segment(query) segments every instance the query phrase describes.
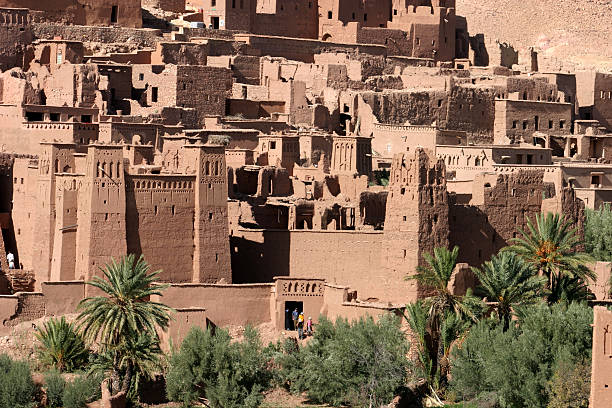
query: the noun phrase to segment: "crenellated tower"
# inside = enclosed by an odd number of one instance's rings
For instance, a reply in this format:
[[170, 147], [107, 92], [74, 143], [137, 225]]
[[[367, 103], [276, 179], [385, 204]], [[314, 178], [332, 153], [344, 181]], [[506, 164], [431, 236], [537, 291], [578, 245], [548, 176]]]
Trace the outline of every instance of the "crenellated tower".
[[[387, 278], [392, 282], [402, 282], [406, 276], [414, 274], [417, 268], [425, 265], [424, 254], [433, 252], [435, 247], [447, 247], [449, 243], [449, 210], [444, 161], [431, 159], [423, 149], [417, 148], [414, 152], [399, 154], [394, 157], [391, 170], [384, 228], [386, 247], [383, 251], [383, 263], [387, 269]], [[414, 281], [408, 281], [393, 288], [391, 296], [396, 301], [413, 301], [424, 296], [426, 291]]]
[[109, 262], [111, 258], [118, 259], [127, 253], [126, 234], [126, 204], [123, 147], [119, 145], [101, 145], [95, 144], [89, 146], [88, 150], [85, 175], [82, 187], [79, 192], [78, 219], [79, 224], [77, 229], [76, 250], [77, 256], [75, 270], [75, 278], [89, 280], [95, 275], [100, 274], [100, 268]]
[[193, 283], [216, 283], [220, 281], [231, 283], [231, 271], [228, 224], [227, 219], [227, 180], [224, 146], [195, 144], [183, 146], [186, 156], [194, 166], [187, 166], [196, 174], [195, 195], [193, 276]]

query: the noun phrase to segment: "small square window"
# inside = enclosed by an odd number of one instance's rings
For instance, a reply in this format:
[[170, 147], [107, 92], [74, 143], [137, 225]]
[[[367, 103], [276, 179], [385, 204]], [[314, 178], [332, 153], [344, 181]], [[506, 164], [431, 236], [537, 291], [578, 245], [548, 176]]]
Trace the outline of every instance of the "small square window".
[[270, 149], [276, 149], [276, 141], [271, 141], [270, 144]]
[[551, 120], [549, 120], [549, 129], [553, 129], [554, 125], [554, 122]]
[[144, 80], [144, 73], [140, 73], [139, 76], [139, 80], [142, 81]]
[[562, 119], [559, 123], [559, 125], [560, 129], [564, 129], [565, 127], [565, 121], [563, 120]]
[[514, 120], [512, 123], [512, 128], [515, 129], [516, 129], [518, 125], [518, 121]]
[[528, 126], [528, 122], [527, 121], [523, 121], [522, 127], [524, 131], [525, 130], [526, 130]]
[[397, 15], [398, 14], [397, 9], [394, 9], [393, 11], [393, 15]]

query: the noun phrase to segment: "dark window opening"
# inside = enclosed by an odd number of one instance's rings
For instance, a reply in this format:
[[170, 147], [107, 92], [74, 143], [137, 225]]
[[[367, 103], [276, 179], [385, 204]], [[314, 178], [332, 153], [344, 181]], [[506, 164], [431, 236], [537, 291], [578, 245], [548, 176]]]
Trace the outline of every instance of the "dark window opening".
[[367, 21], [367, 13], [364, 13], [364, 22]]
[[276, 141], [271, 141], [270, 144], [270, 149], [276, 149]]
[[332, 11], [328, 11], [328, 19], [332, 19], [333, 15]]
[[152, 90], [152, 102], [158, 102], [158, 87], [153, 87]]
[[552, 120], [549, 120], [548, 128], [550, 129], [554, 129], [553, 128], [554, 125]]
[[352, 14], [352, 20], [355, 20], [356, 17], [354, 11]]
[[232, 8], [236, 8], [236, 0], [232, 0]]
[[58, 113], [50, 113], [50, 120], [54, 122], [59, 122], [60, 120], [60, 114]]
[[216, 0], [211, 0], [211, 7], [216, 7]]
[[592, 175], [591, 178], [591, 185], [593, 185], [597, 186], [601, 184], [600, 177], [599, 175]]
[[565, 121], [563, 120], [561, 120], [559, 124], [560, 129], [564, 129], [565, 125]]
[[533, 164], [533, 155], [527, 155], [527, 164]]
[[397, 9], [394, 9], [393, 11], [393, 15], [397, 15], [398, 13], [397, 14]]
[[139, 75], [139, 80], [142, 81], [144, 80], [144, 75], [145, 74], [141, 73]]
[[438, 107], [441, 107], [442, 105], [442, 101], [440, 98], [437, 102]]
[[44, 117], [42, 112], [26, 112], [26, 119], [28, 122], [43, 121]]
[[535, 130], [538, 131], [539, 129], [539, 116], [535, 116], [534, 123], [535, 121]]
[[92, 115], [81, 115], [81, 122], [84, 123], [92, 123]]
[[211, 20], [213, 29], [219, 29], [219, 17], [211, 17]]
[[525, 130], [526, 130], [528, 126], [528, 125], [527, 121], [523, 121], [522, 127], [524, 131]]
[[114, 5], [111, 10], [111, 23], [117, 23], [118, 21], [118, 6]]
[[417, 37], [416, 40], [416, 44], [419, 45], [420, 45], [420, 38]]
[[512, 128], [515, 129], [516, 129], [518, 125], [518, 121], [514, 120], [512, 123]]

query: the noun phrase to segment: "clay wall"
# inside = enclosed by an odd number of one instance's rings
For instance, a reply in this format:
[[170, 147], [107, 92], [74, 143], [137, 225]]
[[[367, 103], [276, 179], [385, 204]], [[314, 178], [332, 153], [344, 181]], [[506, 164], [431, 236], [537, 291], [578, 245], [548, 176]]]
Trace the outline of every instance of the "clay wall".
[[494, 91], [490, 89], [467, 86], [457, 86], [452, 89], [448, 103], [446, 107], [448, 114], [446, 125], [446, 129], [460, 130], [468, 133], [468, 141], [478, 144], [493, 143], [493, 137], [494, 124], [496, 116], [495, 97]]
[[595, 281], [589, 280], [588, 284], [589, 288], [595, 296], [596, 300], [606, 300], [610, 299], [610, 279], [612, 272], [612, 263], [608, 262], [595, 262], [594, 264], [590, 265], [590, 269], [595, 273], [596, 277]]
[[173, 64], [174, 65], [207, 65], [208, 48], [209, 47], [207, 43], [202, 44], [185, 42], [159, 42], [155, 50], [151, 55], [151, 59], [150, 64], [157, 65]]
[[609, 386], [609, 377], [612, 372], [612, 351], [610, 348], [612, 344], [612, 313], [602, 306], [594, 306], [593, 334], [591, 388], [590, 395], [589, 407], [596, 408], [603, 408], [612, 405], [612, 390]]
[[595, 77], [594, 86], [594, 103], [592, 113], [592, 119], [597, 120], [605, 127], [612, 132], [612, 74], [597, 73]]
[[31, 29], [31, 17], [27, 9], [0, 9], [0, 25], [2, 29], [0, 33], [0, 71], [5, 71], [15, 67], [24, 67], [26, 47], [31, 44], [33, 37]]
[[40, 17], [46, 21], [77, 25], [94, 26], [100, 25], [105, 26], [115, 25], [138, 28], [142, 26], [141, 4], [140, 0], [65, 0], [47, 1], [43, 2], [32, 0], [0, 0], [0, 7], [19, 8], [26, 8], [35, 11], [40, 11]]
[[[233, 273], [253, 279], [267, 279], [271, 281], [273, 276], [287, 276], [307, 279], [311, 278], [324, 279], [329, 283], [340, 284], [349, 284], [358, 291], [360, 298], [376, 297], [387, 299], [404, 290], [398, 287], [398, 282], [403, 282], [403, 277], [394, 282], [386, 276], [381, 264], [381, 252], [385, 238], [381, 232], [332, 231], [298, 230], [287, 231], [277, 230], [259, 230], [237, 229], [232, 237]], [[373, 287], [373, 281], [381, 283]]]
[[189, 308], [177, 308], [171, 315], [172, 319], [169, 324], [167, 331], [160, 333], [160, 341], [162, 349], [167, 352], [171, 352], [170, 344], [176, 347], [180, 346], [186, 336], [192, 328], [197, 327], [203, 330], [206, 330], [208, 321], [206, 310], [202, 308], [187, 307]]
[[273, 284], [220, 285], [210, 284], [172, 284], [164, 293], [162, 297], [153, 296], [152, 300], [162, 302], [176, 309], [193, 308], [202, 308], [206, 310], [206, 318], [216, 326], [239, 325], [243, 326], [250, 324], [255, 326], [264, 323], [272, 321], [271, 311], [272, 307], [272, 293]]
[[142, 6], [157, 8], [162, 10], [167, 11], [178, 13], [184, 12], [186, 7], [186, 0], [142, 0]]
[[161, 270], [160, 279], [165, 282], [183, 283], [192, 281], [194, 244], [193, 239], [195, 196], [194, 192], [195, 176], [166, 175], [136, 175], [126, 177], [126, 192], [127, 208], [126, 222], [127, 236], [127, 252], [144, 256], [153, 271]]
[[44, 296], [45, 308], [45, 316], [59, 316], [76, 313], [79, 302], [85, 298], [85, 282], [81, 281], [65, 281], [61, 282], [42, 282], [42, 292]]
[[386, 47], [378, 45], [369, 45], [347, 44], [336, 43], [306, 39], [279, 37], [245, 34], [247, 35], [236, 35], [236, 41], [245, 42], [252, 47], [259, 50], [262, 55], [268, 55], [274, 57], [283, 57], [292, 60], [310, 63], [314, 62], [314, 54], [318, 54], [324, 52], [346, 52], [353, 53], [357, 51], [375, 56], [386, 55]]
[[[7, 320], [3, 322], [5, 327], [12, 327], [23, 322], [39, 319], [45, 315], [45, 300], [43, 294], [39, 292], [19, 292], [14, 295], [17, 299], [17, 307], [15, 313]], [[8, 310], [13, 310], [12, 308], [13, 302], [9, 301]], [[1, 297], [5, 299], [9, 297]]]
[[[96, 104], [101, 104], [98, 88], [100, 81], [100, 74], [97, 67], [92, 64], [61, 64], [45, 82], [44, 90], [47, 105], [79, 107], [86, 107], [90, 108]], [[120, 96], [125, 97], [128, 95], [124, 93]]]
[[98, 139], [100, 142], [108, 144], [113, 143], [138, 144], [147, 145], [149, 144], [155, 146], [157, 143], [158, 134], [161, 133], [159, 125], [147, 123], [113, 122], [101, 122], [99, 125], [99, 135]]
[[512, 100], [495, 100], [495, 118], [494, 133], [495, 143], [500, 144], [507, 144], [507, 141], [516, 142], [522, 140], [528, 143], [532, 143], [535, 131], [536, 132], [546, 135], [553, 135], [570, 134], [571, 128], [572, 108], [572, 104], [566, 103], [531, 101], [520, 100], [516, 101]]
[[35, 211], [37, 199], [38, 187], [37, 179], [38, 175], [38, 170], [37, 161], [27, 158], [16, 158], [14, 163], [13, 170], [14, 182], [12, 188], [12, 193], [13, 207], [11, 213], [15, 235], [17, 250], [17, 261], [27, 269], [31, 269], [33, 265], [32, 243], [34, 242], [34, 226], [32, 220], [35, 219]]
[[509, 245], [511, 239], [520, 236], [518, 228], [525, 230], [528, 218], [534, 220], [536, 215], [542, 211], [543, 198], [555, 197], [555, 191], [553, 183], [543, 183], [544, 171], [520, 171], [516, 173], [507, 175], [482, 175], [474, 180], [472, 200], [469, 205], [452, 204], [450, 208], [450, 238], [451, 246], [456, 245], [460, 247], [459, 262], [464, 262], [477, 267], [504, 247]]
[[161, 30], [155, 29], [139, 29], [123, 27], [91, 26], [72, 26], [59, 23], [33, 23], [32, 28], [35, 38], [52, 38], [59, 37], [71, 41], [81, 41], [85, 38], [92, 42], [109, 43], [121, 43], [130, 45], [132, 47], [146, 47], [155, 48], [157, 42], [162, 41], [162, 35]]
[[280, 36], [304, 38], [318, 38], [319, 13], [316, 0], [309, 0], [307, 3], [299, 0], [266, 0], [271, 4], [267, 5], [261, 4], [258, 8], [274, 8], [273, 15], [266, 12], [258, 11], [254, 18], [253, 24], [251, 32], [262, 35]]
[[18, 309], [19, 300], [17, 296], [13, 295], [0, 295], [0, 330], [9, 326], [11, 318], [15, 315]]

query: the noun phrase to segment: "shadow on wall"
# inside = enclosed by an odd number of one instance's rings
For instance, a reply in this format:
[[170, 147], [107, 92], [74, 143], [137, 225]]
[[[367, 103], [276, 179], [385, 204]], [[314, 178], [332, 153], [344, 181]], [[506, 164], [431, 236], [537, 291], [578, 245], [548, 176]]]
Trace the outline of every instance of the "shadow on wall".
[[[275, 230], [277, 231], [262, 231], [252, 232], [257, 235], [258, 241], [250, 240], [243, 236], [231, 236], [230, 241], [232, 276], [232, 282], [236, 284], [257, 283], [269, 283], [274, 282], [274, 277], [279, 276], [289, 276], [290, 272], [290, 248], [291, 244], [289, 231]], [[238, 231], [235, 233], [239, 234], [242, 232]]]

